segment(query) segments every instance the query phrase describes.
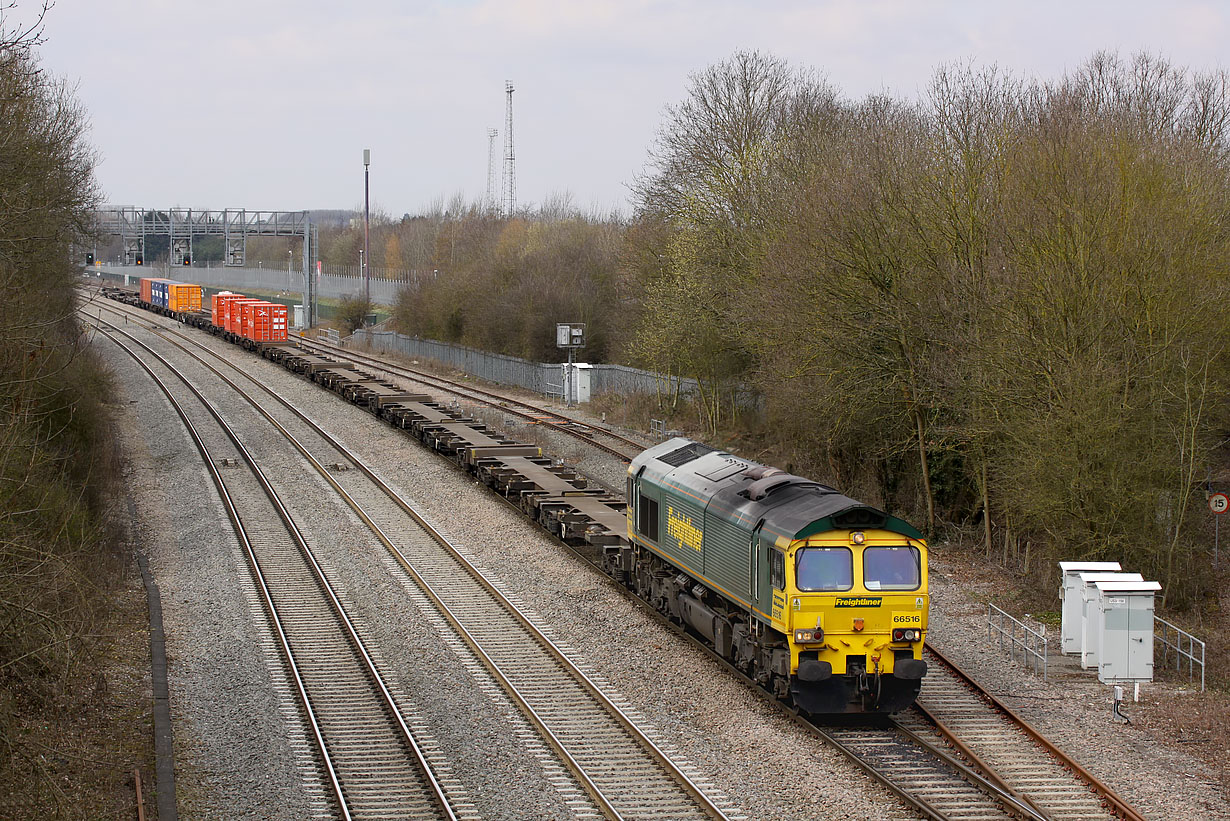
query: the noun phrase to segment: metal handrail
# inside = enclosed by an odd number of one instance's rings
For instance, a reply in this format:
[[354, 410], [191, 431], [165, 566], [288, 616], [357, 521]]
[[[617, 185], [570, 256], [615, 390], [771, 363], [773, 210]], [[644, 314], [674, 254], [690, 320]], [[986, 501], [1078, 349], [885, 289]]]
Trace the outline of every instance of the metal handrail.
[[1040, 625], [1041, 631], [1033, 629], [988, 601], [987, 606], [987, 629], [988, 641], [997, 638], [1000, 651], [1004, 650], [1006, 645], [1011, 659], [1016, 660], [1017, 651], [1020, 650], [1022, 663], [1032, 664], [1034, 673], [1037, 674], [1040, 666], [1043, 682], [1047, 682], [1048, 639], [1045, 634], [1045, 628]]
[[[1181, 672], [1183, 662], [1186, 658], [1189, 669], [1189, 680], [1193, 680], [1195, 666], [1199, 665], [1201, 671], [1200, 680], [1202, 693], [1205, 689], [1205, 678], [1206, 668], [1205, 659], [1206, 643], [1168, 621], [1155, 616], [1154, 641], [1162, 643], [1163, 665], [1169, 667], [1172, 650], [1174, 655], [1174, 669]], [[1162, 631], [1160, 635], [1157, 631], [1160, 624]], [[1185, 650], [1183, 646], [1185, 638], [1187, 646]], [[1199, 658], [1196, 654], [1198, 648]]]

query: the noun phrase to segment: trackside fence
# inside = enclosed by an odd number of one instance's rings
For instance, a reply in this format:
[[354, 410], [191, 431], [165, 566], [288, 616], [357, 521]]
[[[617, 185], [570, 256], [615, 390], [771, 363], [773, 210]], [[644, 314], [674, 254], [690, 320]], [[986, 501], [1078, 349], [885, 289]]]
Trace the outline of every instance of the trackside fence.
[[1005, 649], [1014, 661], [1019, 657], [1023, 664], [1030, 665], [1036, 675], [1040, 671], [1045, 683], [1047, 679], [1048, 640], [1043, 630], [1037, 630], [1025, 624], [991, 603], [987, 603], [987, 620], [988, 640], [996, 641], [1002, 653]]
[[[518, 386], [546, 396], [559, 395], [563, 378], [561, 363], [542, 363], [480, 350], [450, 343], [412, 337], [389, 331], [361, 329], [346, 339], [348, 345], [369, 345], [374, 349], [397, 352], [413, 358], [434, 360], [475, 377], [499, 384]], [[661, 394], [675, 393], [688, 394], [697, 392], [696, 380], [664, 375], [619, 365], [595, 364], [590, 373], [592, 395], [607, 392]]]
[[1198, 665], [1200, 672], [1201, 691], [1205, 691], [1205, 642], [1167, 621], [1155, 616], [1154, 631], [1155, 653], [1160, 643], [1163, 666], [1170, 667], [1172, 663], [1175, 670], [1181, 672], [1183, 666], [1188, 666], [1189, 680], [1194, 680], [1194, 671]]
[[[304, 285], [302, 272], [288, 269], [227, 267], [212, 265], [176, 266], [152, 265], [146, 266], [130, 266], [110, 265], [97, 269], [104, 277], [132, 286], [142, 277], [155, 276], [191, 282], [214, 288], [224, 288], [242, 291], [246, 289], [301, 295]], [[364, 291], [365, 285], [363, 278], [345, 272], [333, 274], [326, 272], [316, 278], [317, 297], [326, 299], [360, 296]], [[406, 284], [398, 280], [377, 279], [373, 277], [368, 284], [373, 303], [391, 306], [395, 304], [397, 291]]]

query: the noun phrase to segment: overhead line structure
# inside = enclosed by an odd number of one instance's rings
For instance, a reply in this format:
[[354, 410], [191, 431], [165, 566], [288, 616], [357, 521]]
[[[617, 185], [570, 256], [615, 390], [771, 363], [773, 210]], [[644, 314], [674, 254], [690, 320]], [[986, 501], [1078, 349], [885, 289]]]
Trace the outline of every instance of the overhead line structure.
[[487, 128], [488, 142], [488, 157], [485, 207], [489, 213], [494, 213], [496, 208], [495, 195], [496, 139], [499, 132], [493, 128]]
[[370, 149], [364, 149], [364, 253], [362, 269], [364, 280], [364, 290], [365, 312], [370, 304], [370, 279], [369, 275], [370, 263], [369, 228], [370, 217], [369, 200], [369, 181]]
[[302, 237], [302, 274], [306, 324], [310, 327], [316, 323], [312, 307], [315, 303], [315, 282], [310, 273], [312, 260], [319, 255], [318, 227], [311, 222], [307, 211], [256, 211], [244, 209], [155, 209], [131, 207], [99, 208], [95, 213], [95, 227], [100, 234], [122, 237], [125, 265], [144, 264], [146, 237], [167, 236], [170, 241], [170, 264], [189, 265], [193, 258], [192, 248], [193, 236], [222, 236], [224, 240], [224, 265], [235, 268], [245, 265], [246, 241], [249, 236]]

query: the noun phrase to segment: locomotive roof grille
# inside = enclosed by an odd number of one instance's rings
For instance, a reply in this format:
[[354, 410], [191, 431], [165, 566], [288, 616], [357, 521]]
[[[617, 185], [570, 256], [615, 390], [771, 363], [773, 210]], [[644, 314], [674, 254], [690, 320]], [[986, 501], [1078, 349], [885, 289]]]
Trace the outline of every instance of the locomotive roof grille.
[[692, 442], [657, 458], [673, 467], [679, 467], [704, 455], [716, 450], [698, 442]]

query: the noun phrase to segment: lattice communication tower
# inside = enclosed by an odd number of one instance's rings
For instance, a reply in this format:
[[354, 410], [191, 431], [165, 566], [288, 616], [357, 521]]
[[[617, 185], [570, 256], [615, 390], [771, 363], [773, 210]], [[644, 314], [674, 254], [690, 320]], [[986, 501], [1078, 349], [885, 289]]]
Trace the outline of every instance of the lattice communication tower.
[[489, 143], [487, 173], [486, 195], [484, 205], [485, 209], [489, 212], [494, 212], [496, 208], [495, 191], [496, 145], [497, 129], [489, 128], [487, 132]]
[[507, 99], [504, 164], [503, 187], [503, 208], [505, 216], [512, 216], [516, 207], [516, 194], [515, 161], [513, 134], [513, 95], [514, 87], [512, 81], [506, 81], [506, 91]]

